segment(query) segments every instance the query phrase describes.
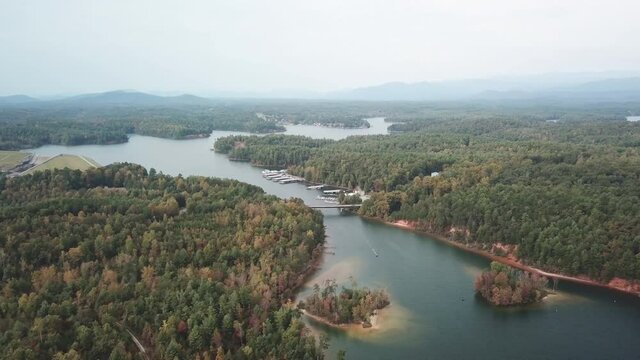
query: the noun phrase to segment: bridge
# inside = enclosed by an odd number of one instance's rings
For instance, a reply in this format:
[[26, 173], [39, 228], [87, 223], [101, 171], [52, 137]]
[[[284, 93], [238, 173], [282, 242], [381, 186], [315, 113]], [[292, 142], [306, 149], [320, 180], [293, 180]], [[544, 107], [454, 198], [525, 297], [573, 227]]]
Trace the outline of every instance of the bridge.
[[328, 209], [332, 208], [339, 209], [343, 209], [358, 208], [362, 206], [362, 204], [336, 204], [334, 205], [309, 205], [310, 208], [317, 209]]

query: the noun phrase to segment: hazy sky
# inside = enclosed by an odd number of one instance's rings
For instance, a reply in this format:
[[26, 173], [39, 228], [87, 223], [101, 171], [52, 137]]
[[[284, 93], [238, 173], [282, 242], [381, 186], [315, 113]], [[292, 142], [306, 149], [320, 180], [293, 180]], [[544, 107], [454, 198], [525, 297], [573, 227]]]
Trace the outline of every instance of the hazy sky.
[[305, 89], [323, 91], [398, 81], [410, 82], [517, 74], [619, 70], [640, 70], [640, 0], [511, 0], [469, 1], [281, 0], [140, 1], [136, 0], [0, 0], [0, 94], [54, 94], [121, 89], [202, 92], [218, 90], [231, 91], [268, 91], [274, 89]]

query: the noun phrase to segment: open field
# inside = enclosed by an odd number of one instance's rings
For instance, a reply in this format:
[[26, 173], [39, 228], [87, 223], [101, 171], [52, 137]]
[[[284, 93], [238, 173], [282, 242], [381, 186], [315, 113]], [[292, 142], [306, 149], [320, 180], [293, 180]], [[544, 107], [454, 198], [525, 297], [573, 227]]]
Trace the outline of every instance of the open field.
[[30, 169], [23, 173], [23, 175], [30, 174], [39, 171], [68, 168], [73, 169], [85, 170], [91, 168], [99, 167], [100, 165], [93, 160], [86, 157], [73, 155], [58, 155]]
[[14, 151], [0, 151], [0, 171], [6, 171], [13, 168], [22, 162], [26, 157], [30, 155], [29, 153]]

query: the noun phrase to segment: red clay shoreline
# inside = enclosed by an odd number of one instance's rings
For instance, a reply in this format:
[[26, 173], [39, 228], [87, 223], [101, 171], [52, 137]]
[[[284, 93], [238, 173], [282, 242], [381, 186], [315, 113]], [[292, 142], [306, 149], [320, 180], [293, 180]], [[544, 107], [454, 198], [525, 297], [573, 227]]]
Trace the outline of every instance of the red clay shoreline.
[[563, 280], [584, 285], [592, 286], [632, 295], [640, 296], [640, 291], [637, 287], [629, 286], [631, 288], [614, 286], [609, 283], [604, 283], [589, 279], [565, 275], [564, 274], [548, 272], [522, 263], [503, 256], [498, 256], [487, 251], [471, 247], [461, 243], [448, 239], [440, 234], [431, 233], [423, 230], [419, 230], [410, 222], [405, 220], [401, 220], [394, 222], [387, 221], [372, 217], [359, 215], [367, 220], [378, 222], [413, 232], [430, 237], [454, 247], [482, 256], [491, 260], [499, 262], [528, 272], [533, 273], [553, 279]]

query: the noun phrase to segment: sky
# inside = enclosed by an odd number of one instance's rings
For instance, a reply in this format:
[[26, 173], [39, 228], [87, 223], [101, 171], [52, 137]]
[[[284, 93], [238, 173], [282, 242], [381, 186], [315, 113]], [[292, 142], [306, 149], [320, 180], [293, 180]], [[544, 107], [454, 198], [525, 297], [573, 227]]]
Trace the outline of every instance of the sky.
[[206, 93], [221, 92], [267, 92], [289, 90], [330, 91], [373, 85], [393, 81], [415, 82], [561, 72], [640, 71], [640, 1], [634, 0], [480, 0], [388, 1], [366, 0], [242, 0], [171, 1], [153, 0], [0, 0], [0, 95], [18, 94], [47, 95], [134, 89], [145, 91]]

